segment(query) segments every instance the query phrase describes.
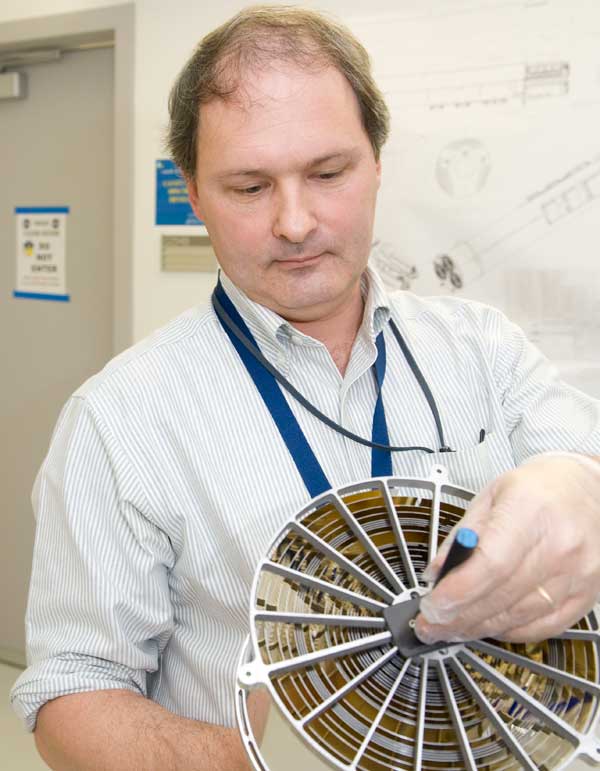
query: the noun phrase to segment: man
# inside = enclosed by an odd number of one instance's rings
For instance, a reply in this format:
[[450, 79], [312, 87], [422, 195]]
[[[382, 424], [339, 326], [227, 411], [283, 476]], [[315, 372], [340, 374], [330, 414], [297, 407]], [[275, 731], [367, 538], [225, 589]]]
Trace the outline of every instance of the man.
[[[380, 171], [380, 149], [387, 135], [387, 110], [370, 76], [367, 55], [348, 32], [313, 12], [280, 8], [246, 10], [204, 39], [179, 78], [171, 97], [170, 149], [186, 177], [194, 211], [205, 221], [222, 270], [219, 304], [245, 328], [268, 361], [321, 411], [356, 434], [396, 445], [431, 447], [435, 453], [374, 451], [337, 433], [291, 397], [267, 395], [212, 305], [192, 310], [112, 362], [75, 394], [63, 411], [34, 493], [39, 517], [28, 618], [31, 666], [14, 687], [15, 705], [35, 734], [40, 753], [52, 767], [64, 769], [235, 769], [247, 767], [234, 729], [231, 686], [246, 627], [247, 601], [254, 568], [274, 534], [319, 489], [366, 478], [382, 467], [395, 474], [427, 474], [434, 459], [447, 465], [455, 483], [483, 489], [467, 515], [468, 525], [478, 532], [481, 546], [471, 560], [442, 581], [425, 604], [416, 630], [424, 640], [494, 635], [517, 640], [536, 640], [566, 628], [590, 609], [600, 588], [600, 468], [592, 457], [600, 453], [599, 404], [557, 381], [547, 363], [515, 327], [494, 310], [460, 300], [388, 296], [367, 264]], [[378, 386], [372, 370], [386, 345], [387, 368], [382, 390], [386, 425], [383, 435], [374, 431]], [[310, 470], [292, 446], [296, 440], [311, 458]], [[269, 398], [278, 398], [286, 418], [269, 411]], [[428, 381], [435, 409], [415, 374], [416, 369]], [[396, 327], [412, 353], [403, 354], [395, 337]]]

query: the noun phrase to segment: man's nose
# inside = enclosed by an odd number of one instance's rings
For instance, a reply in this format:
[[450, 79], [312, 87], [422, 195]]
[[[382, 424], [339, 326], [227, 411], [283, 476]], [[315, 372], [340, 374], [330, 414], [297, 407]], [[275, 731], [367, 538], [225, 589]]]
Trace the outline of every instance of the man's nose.
[[291, 185], [279, 190], [276, 197], [273, 227], [273, 233], [276, 237], [285, 239], [292, 243], [302, 243], [317, 226], [317, 221], [309, 193], [301, 185]]

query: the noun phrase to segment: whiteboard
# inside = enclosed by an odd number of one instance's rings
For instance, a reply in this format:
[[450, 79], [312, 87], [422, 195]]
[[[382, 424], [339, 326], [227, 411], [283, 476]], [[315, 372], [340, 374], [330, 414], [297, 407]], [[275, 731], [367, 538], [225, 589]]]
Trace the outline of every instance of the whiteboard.
[[376, 221], [372, 261], [391, 288], [405, 288], [420, 294], [454, 294], [486, 302], [503, 310], [555, 362], [565, 380], [600, 398], [600, 3], [582, 0], [421, 0], [403, 3], [394, 13], [357, 16], [345, 20], [372, 55], [376, 80], [383, 91], [391, 111], [392, 133], [382, 155], [383, 178]]

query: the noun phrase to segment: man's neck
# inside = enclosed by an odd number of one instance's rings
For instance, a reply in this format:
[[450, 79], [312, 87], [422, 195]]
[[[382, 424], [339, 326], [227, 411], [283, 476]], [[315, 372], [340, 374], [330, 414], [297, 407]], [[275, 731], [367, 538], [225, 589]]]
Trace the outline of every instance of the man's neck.
[[364, 301], [359, 289], [350, 303], [345, 303], [326, 317], [313, 321], [290, 321], [292, 325], [301, 332], [323, 343], [327, 348], [333, 360], [340, 372], [344, 375], [349, 362], [355, 339], [362, 322], [364, 310]]

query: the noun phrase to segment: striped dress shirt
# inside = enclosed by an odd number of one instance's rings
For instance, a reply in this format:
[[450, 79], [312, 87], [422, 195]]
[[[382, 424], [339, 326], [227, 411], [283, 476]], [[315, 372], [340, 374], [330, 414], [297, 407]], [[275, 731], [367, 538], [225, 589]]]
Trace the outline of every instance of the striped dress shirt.
[[[272, 418], [209, 304], [189, 311], [112, 361], [75, 393], [63, 409], [33, 491], [37, 528], [26, 622], [29, 666], [12, 689], [13, 706], [31, 730], [39, 708], [48, 700], [73, 692], [120, 688], [144, 694], [178, 715], [227, 726], [234, 725], [234, 680], [239, 653], [248, 629], [248, 600], [255, 567], [278, 531], [308, 501], [308, 493]], [[431, 411], [387, 323], [392, 315], [433, 392], [452, 454], [394, 453], [393, 473], [400, 476], [427, 476], [434, 462], [447, 466], [452, 482], [474, 490], [533, 454], [553, 448], [600, 455], [600, 403], [560, 381], [551, 365], [500, 312], [481, 304], [454, 298], [421, 298], [405, 292], [389, 296], [372, 270], [364, 275], [365, 314], [343, 377], [323, 344], [303, 334], [271, 311], [252, 302], [224, 276], [223, 287], [246, 322], [265, 356], [320, 410], [355, 433], [370, 438], [377, 389], [372, 367], [376, 357], [375, 337], [383, 329], [388, 353], [383, 395], [391, 444], [440, 447]], [[370, 477], [370, 450], [334, 432], [286, 395], [290, 406], [333, 487]]]

